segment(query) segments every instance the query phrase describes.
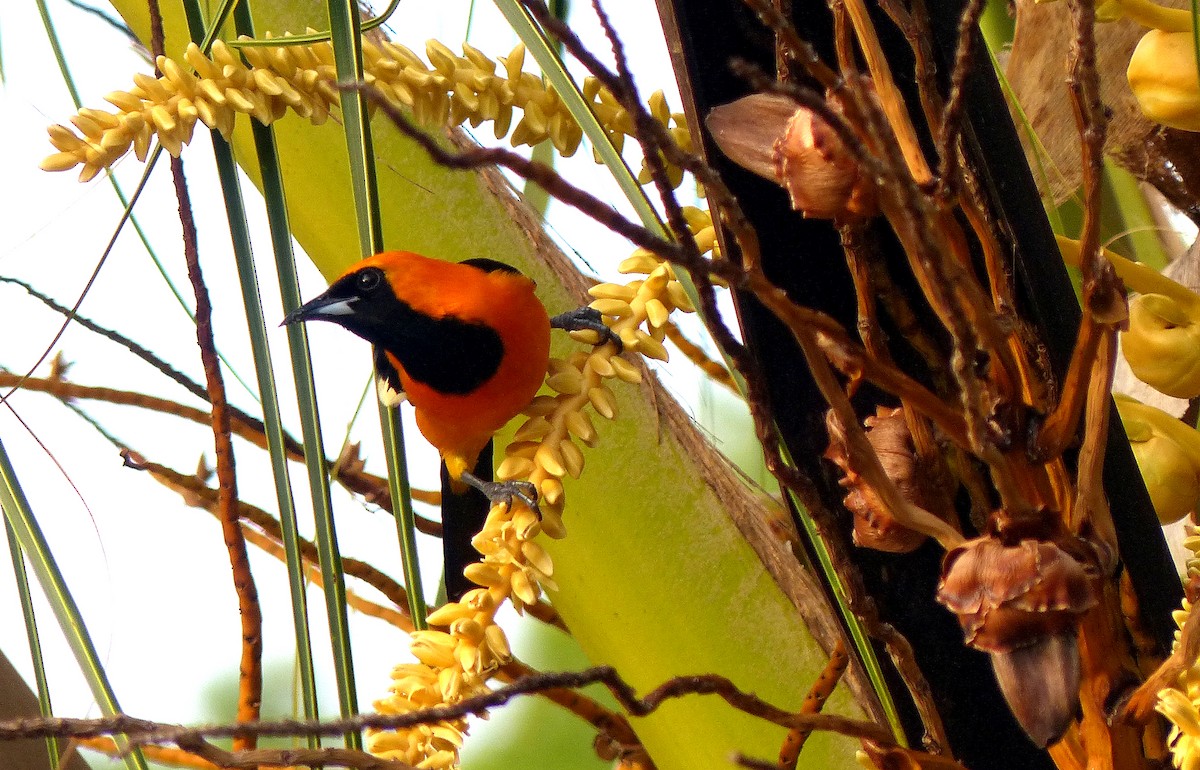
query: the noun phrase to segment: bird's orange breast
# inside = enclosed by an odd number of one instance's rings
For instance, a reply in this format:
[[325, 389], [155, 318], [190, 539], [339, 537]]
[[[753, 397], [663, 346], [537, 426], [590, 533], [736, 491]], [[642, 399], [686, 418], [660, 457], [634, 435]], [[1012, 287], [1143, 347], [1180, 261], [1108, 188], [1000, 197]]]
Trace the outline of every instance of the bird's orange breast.
[[[544, 381], [549, 354], [550, 326], [546, 310], [534, 293], [534, 282], [510, 270], [487, 270], [467, 264], [447, 263], [401, 252], [391, 252], [368, 259], [380, 261], [398, 298], [419, 313], [434, 319], [452, 319], [492, 330], [502, 346], [498, 364], [490, 376], [466, 392], [450, 393], [412, 376], [397, 356], [389, 352], [387, 357], [396, 368], [406, 395], [416, 411], [416, 421], [424, 437], [440, 451], [453, 475], [458, 475], [454, 466], [460, 462], [470, 467], [493, 434], [518, 414], [530, 402]], [[468, 366], [473, 362], [454, 360], [465, 354], [449, 343], [443, 352], [445, 367]]]

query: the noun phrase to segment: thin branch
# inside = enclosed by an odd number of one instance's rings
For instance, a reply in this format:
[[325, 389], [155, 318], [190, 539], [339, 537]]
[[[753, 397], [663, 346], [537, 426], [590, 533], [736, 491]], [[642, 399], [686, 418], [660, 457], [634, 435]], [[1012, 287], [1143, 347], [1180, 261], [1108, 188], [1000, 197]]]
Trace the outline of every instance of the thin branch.
[[[543, 690], [539, 694], [591, 724], [604, 737], [619, 745], [622, 753], [646, 752], [639, 739], [625, 716], [610, 709], [574, 688], [563, 687]], [[511, 660], [497, 672], [496, 679], [508, 683], [519, 681], [537, 674], [536, 670], [517, 660]]]
[[[44, 294], [31, 285], [18, 279], [6, 276], [0, 276], [0, 282], [17, 285], [52, 310], [71, 319], [78, 325], [110, 340], [121, 346], [182, 387], [194, 396], [208, 402], [209, 394], [205, 388], [140, 344], [116, 331], [100, 325], [62, 305], [52, 298]], [[251, 426], [260, 432], [264, 431], [262, 421], [230, 403], [229, 408], [233, 419]], [[302, 444], [293, 437], [285, 433], [284, 440], [289, 450], [301, 455], [303, 451]]]
[[935, 142], [940, 136], [940, 117], [942, 113], [942, 100], [938, 89], [937, 72], [930, 44], [932, 37], [928, 23], [928, 16], [924, 3], [919, 0], [913, 1], [911, 10], [898, 0], [879, 0], [878, 4], [901, 32], [912, 49], [914, 58], [914, 73], [922, 108], [927, 124], [934, 136]]
[[[238, 717], [240, 721], [254, 721], [260, 716], [262, 693], [262, 615], [245, 541], [239, 524], [237, 507], [238, 499], [236, 473], [231, 433], [231, 420], [212, 327], [212, 306], [199, 263], [197, 232], [181, 158], [172, 157], [170, 163], [183, 234], [183, 251], [196, 302], [195, 315], [197, 339], [211, 405], [219, 492], [219, 510], [223, 537], [229, 556], [233, 581], [237, 596], [242, 632], [242, 651], [239, 672]], [[163, 23], [158, 0], [149, 0], [152, 51], [156, 57], [163, 54]], [[241, 736], [234, 740], [234, 750], [254, 749], [256, 741], [252, 736]]]
[[[47, 393], [70, 405], [75, 400], [92, 400], [147, 409], [205, 425], [212, 424], [211, 412], [174, 401], [142, 393], [98, 386], [90, 386], [54, 378], [25, 378], [9, 372], [0, 371], [0, 388], [20, 381], [22, 390]], [[390, 496], [387, 492], [385, 479], [348, 463], [326, 461], [332, 476], [348, 490], [362, 496], [368, 502], [390, 510]], [[261, 422], [251, 418], [250, 422], [243, 422], [235, 412], [231, 417], [231, 429], [234, 434], [262, 449], [267, 448]], [[423, 533], [437, 537], [441, 536], [441, 523], [417, 515], [417, 528]], [[440, 492], [415, 489], [411, 491], [415, 500], [434, 505], [440, 504]], [[289, 459], [299, 462], [304, 460], [303, 446], [286, 446]]]
[[325, 721], [290, 720], [262, 721], [200, 727], [189, 727], [149, 721], [123, 715], [93, 719], [26, 717], [0, 721], [0, 741], [49, 737], [93, 737], [125, 732], [133, 744], [176, 744], [191, 750], [191, 741], [252, 735], [258, 737], [331, 736], [368, 729], [393, 730], [480, 714], [505, 704], [517, 697], [556, 688], [579, 688], [602, 683], [632, 716], [646, 716], [656, 711], [664, 702], [691, 695], [717, 695], [737, 710], [788, 729], [796, 728], [827, 731], [888, 746], [896, 745], [889, 730], [871, 722], [827, 714], [793, 714], [737, 688], [728, 678], [711, 674], [675, 677], [642, 697], [610, 667], [602, 666], [575, 672], [535, 674], [498, 689], [452, 704], [400, 714], [362, 714], [344, 719]]
[[[158, 463], [148, 461], [136, 452], [127, 450], [121, 454], [127, 467], [147, 472], [156, 480], [183, 496], [188, 504], [201, 508], [220, 518], [220, 490], [210, 487], [195, 475], [184, 474]], [[407, 607], [407, 593], [402, 585], [367, 562], [343, 556], [343, 569], [345, 573], [360, 580], [376, 589], [398, 608], [402, 610]], [[238, 519], [255, 527], [276, 543], [282, 543], [283, 537], [280, 522], [272, 515], [260, 508], [240, 500], [236, 502]], [[308, 563], [315, 564], [319, 561], [316, 546], [312, 541], [300, 537], [298, 545], [302, 559]]]
[[1038, 434], [1035, 449], [1042, 456], [1052, 456], [1061, 451], [1072, 437], [1084, 405], [1087, 385], [1102, 337], [1099, 331], [1087, 327], [1102, 324], [1114, 326], [1127, 319], [1124, 290], [1111, 264], [1102, 254], [1099, 229], [1101, 222], [1103, 154], [1107, 125], [1101, 98], [1095, 47], [1095, 6], [1088, 0], [1072, 0], [1070, 5], [1075, 33], [1070, 46], [1067, 86], [1081, 139], [1084, 215], [1079, 248], [1084, 318], [1062, 388], [1062, 396]]
[[942, 114], [937, 146], [938, 160], [938, 196], [945, 196], [952, 187], [952, 178], [955, 174], [958, 157], [958, 145], [962, 129], [961, 123], [965, 104], [965, 92], [966, 80], [970, 73], [976, 42], [979, 38], [978, 24], [986, 5], [986, 0], [968, 0], [959, 20], [958, 35], [954, 64], [951, 73], [949, 96]]
[[834, 90], [840, 88], [843, 82], [840, 76], [823, 62], [813, 46], [807, 41], [801, 38], [787, 17], [768, 0], [745, 0], [746, 4], [758, 15], [763, 24], [774, 32], [777, 40], [795, 60], [804, 66], [808, 75], [818, 82], [823, 88]]
[[666, 336], [685, 357], [711, 380], [723, 386], [733, 394], [738, 395], [736, 384], [728, 369], [722, 364], [711, 359], [699, 346], [692, 342], [674, 322], [668, 320], [662, 327]]
[[1093, 377], [1087, 387], [1087, 402], [1084, 413], [1084, 440], [1078, 455], [1076, 481], [1076, 497], [1068, 524], [1071, 532], [1080, 533], [1086, 523], [1090, 525], [1089, 535], [1108, 546], [1115, 555], [1118, 545], [1115, 528], [1103, 486], [1103, 468], [1108, 436], [1108, 424], [1111, 407], [1111, 392], [1117, 352], [1117, 336], [1114, 329], [1106, 327], [1098, 345]]
[[[820, 713], [825, 703], [833, 692], [849, 664], [849, 657], [846, 650], [844, 640], [839, 638], [830, 654], [827, 664], [811, 687], [802, 704], [800, 713], [815, 714]], [[799, 756], [811, 732], [806, 730], [792, 728], [786, 736], [779, 755], [779, 767], [783, 770], [795, 770]]]
[[[411, 766], [396, 760], [383, 759], [363, 752], [336, 748], [312, 749], [261, 749], [229, 752], [202, 740], [186, 742], [187, 749], [148, 745], [140, 747], [148, 758], [159, 764], [190, 770], [227, 770], [233, 768], [246, 768], [256, 770], [260, 767], [274, 767], [297, 768], [301, 766], [318, 767], [343, 767], [358, 770], [415, 770]], [[80, 745], [112, 757], [122, 757], [122, 751], [110, 737], [95, 737], [79, 740]]]
[[[262, 617], [245, 541], [238, 523], [238, 494], [231, 433], [231, 421], [211, 324], [212, 308], [200, 268], [196, 244], [196, 237], [181, 159], [171, 158], [171, 167], [184, 228], [184, 250], [189, 275], [196, 297], [196, 329], [212, 407], [212, 424], [215, 443], [216, 470], [219, 481], [219, 505], [223, 536], [228, 551], [242, 629], [242, 654], [239, 669], [238, 719], [249, 721], [257, 719], [260, 712], [262, 693]], [[236, 750], [255, 748], [254, 739], [247, 737], [233, 742]]]
[[[191, 770], [219, 770], [218, 766], [189, 752], [177, 748], [161, 746], [144, 746], [140, 748], [148, 759], [158, 764], [178, 768], [187, 768]], [[124, 753], [112, 737], [97, 737], [76, 739], [76, 744], [114, 758], [121, 757]]]
[[933, 177], [925, 159], [903, 97], [893, 79], [890, 67], [880, 45], [873, 23], [862, 0], [845, 0], [845, 4], [859, 41], [866, 62], [889, 125], [903, 154], [905, 164], [917, 184], [925, 184]]
[[1088, 387], [1093, 377], [1093, 366], [1105, 329], [1090, 313], [1085, 313], [1081, 323], [1067, 372], [1062, 382], [1061, 393], [1058, 403], [1041, 424], [1030, 451], [1035, 459], [1054, 459], [1074, 440], [1087, 398]]
[[281, 749], [225, 750], [198, 737], [190, 736], [180, 739], [179, 744], [181, 748], [202, 758], [221, 768], [253, 770], [266, 766], [289, 768], [306, 765], [312, 767], [342, 767], [357, 770], [417, 770], [412, 766], [404, 762], [374, 756], [363, 751], [339, 748], [304, 749], [300, 748]]

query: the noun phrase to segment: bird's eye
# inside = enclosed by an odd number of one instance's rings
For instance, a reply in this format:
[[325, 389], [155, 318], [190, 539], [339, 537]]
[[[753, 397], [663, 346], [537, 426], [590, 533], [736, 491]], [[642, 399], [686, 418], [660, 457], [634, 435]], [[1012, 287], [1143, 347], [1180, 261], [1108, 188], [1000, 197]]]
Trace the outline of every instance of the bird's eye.
[[362, 292], [370, 292], [374, 290], [381, 284], [383, 276], [382, 271], [377, 268], [367, 268], [358, 274], [357, 279], [357, 288]]

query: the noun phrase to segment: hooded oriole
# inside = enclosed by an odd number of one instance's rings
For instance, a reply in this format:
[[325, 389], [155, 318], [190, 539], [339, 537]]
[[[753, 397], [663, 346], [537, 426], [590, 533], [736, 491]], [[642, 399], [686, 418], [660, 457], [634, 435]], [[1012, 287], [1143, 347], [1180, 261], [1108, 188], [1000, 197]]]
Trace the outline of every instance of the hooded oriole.
[[288, 315], [284, 324], [310, 320], [332, 321], [374, 344], [381, 398], [392, 406], [404, 397], [413, 405], [419, 431], [442, 455], [450, 489], [443, 488], [443, 536], [447, 559], [447, 590], [452, 599], [463, 587], [460, 574], [463, 543], [471, 555], [469, 540], [481, 528], [486, 507], [471, 521], [451, 520], [464, 506], [465, 484], [476, 488], [492, 500], [520, 497], [535, 507], [536, 493], [530, 484], [501, 484], [491, 481], [491, 437], [531, 401], [544, 380], [548, 361], [551, 325], [606, 331], [595, 314], [572, 312], [551, 319], [534, 293], [535, 283], [508, 265], [485, 258], [453, 263], [431, 259], [410, 252], [394, 251], [374, 255], [350, 267], [328, 290]]

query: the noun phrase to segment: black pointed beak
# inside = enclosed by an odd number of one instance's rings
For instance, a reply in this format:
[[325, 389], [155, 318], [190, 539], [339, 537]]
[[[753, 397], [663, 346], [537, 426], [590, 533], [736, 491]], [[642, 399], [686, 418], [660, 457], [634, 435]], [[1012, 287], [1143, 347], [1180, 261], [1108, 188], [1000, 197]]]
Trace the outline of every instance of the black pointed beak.
[[343, 317], [353, 314], [353, 305], [356, 299], [336, 296], [332, 296], [327, 292], [320, 295], [294, 310], [283, 319], [280, 326], [289, 325], [303, 321], [322, 320], [337, 322]]

